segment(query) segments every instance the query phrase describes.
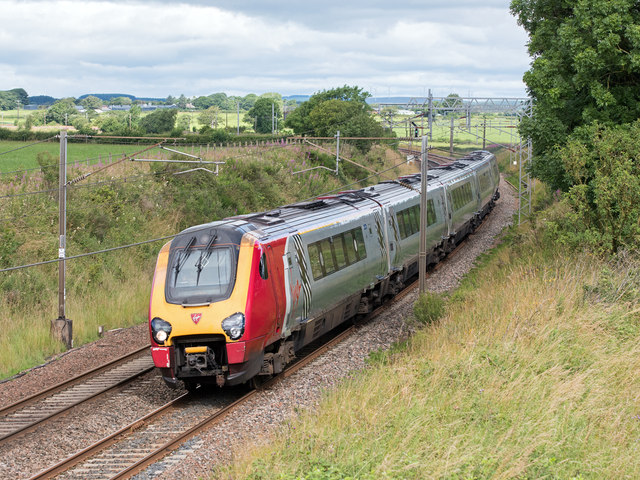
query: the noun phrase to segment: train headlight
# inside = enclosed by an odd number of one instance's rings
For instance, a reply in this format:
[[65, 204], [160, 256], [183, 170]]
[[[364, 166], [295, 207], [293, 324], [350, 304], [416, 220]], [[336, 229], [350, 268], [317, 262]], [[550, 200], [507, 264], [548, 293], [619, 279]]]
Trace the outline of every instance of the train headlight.
[[242, 337], [244, 333], [245, 325], [245, 318], [244, 314], [240, 313], [236, 313], [223, 320], [221, 324], [223, 331], [229, 336], [231, 340], [237, 340]]
[[157, 317], [151, 321], [151, 329], [153, 338], [155, 342], [161, 345], [166, 341], [172, 331], [172, 327], [170, 323]]

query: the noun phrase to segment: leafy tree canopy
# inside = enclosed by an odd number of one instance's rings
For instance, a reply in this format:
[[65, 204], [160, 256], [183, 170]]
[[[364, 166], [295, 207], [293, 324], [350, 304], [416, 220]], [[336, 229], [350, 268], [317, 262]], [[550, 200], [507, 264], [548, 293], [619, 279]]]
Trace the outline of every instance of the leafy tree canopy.
[[627, 124], [640, 117], [640, 8], [635, 0], [580, 0], [572, 2], [565, 0], [512, 0], [510, 10], [530, 36], [528, 48], [533, 60], [530, 70], [525, 73], [524, 80], [534, 103], [534, 116], [522, 122], [521, 133], [532, 138], [534, 151], [532, 173], [555, 189], [568, 190], [574, 181], [559, 158], [557, 149], [565, 144], [569, 136], [576, 128], [597, 122], [603, 125]]
[[371, 110], [365, 100], [372, 95], [357, 86], [352, 87], [345, 85], [345, 86], [316, 93], [311, 96], [309, 100], [303, 103], [290, 114], [288, 116], [286, 122], [286, 126], [293, 129], [296, 134], [314, 134], [315, 128], [310, 119], [310, 115], [314, 108], [324, 102], [331, 100], [339, 100], [345, 102], [352, 102], [359, 105], [364, 112]]
[[247, 112], [246, 116], [250, 119], [255, 122], [255, 129], [257, 133], [271, 133], [273, 124], [272, 113], [279, 119], [282, 118], [282, 114], [280, 104], [276, 99], [268, 97], [259, 97], [256, 101], [253, 107]]
[[126, 96], [121, 96], [117, 97], [114, 97], [109, 100], [109, 105], [130, 105], [133, 103], [131, 98]]
[[576, 248], [588, 246], [596, 251], [607, 253], [617, 253], [621, 248], [635, 249], [640, 239], [640, 165], [637, 160], [640, 156], [640, 121], [629, 124], [607, 127], [596, 124], [576, 128], [560, 152], [564, 167], [573, 184], [565, 196], [565, 200], [571, 210], [552, 223], [560, 240]]
[[205, 126], [209, 126], [211, 128], [217, 128], [219, 115], [220, 111], [219, 107], [215, 106], [211, 106], [202, 112], [198, 115], [198, 119], [199, 123]]
[[97, 97], [90, 95], [80, 100], [80, 104], [85, 108], [88, 109], [98, 109], [103, 105], [103, 101]]
[[29, 104], [29, 97], [27, 93], [24, 89], [20, 88], [4, 91], [0, 91], [0, 110], [9, 110], [16, 109], [19, 104], [23, 106]]
[[141, 128], [148, 133], [158, 134], [171, 132], [175, 126], [178, 109], [169, 109], [165, 108], [163, 109], [159, 109], [141, 118], [140, 123]]
[[47, 109], [46, 118], [46, 123], [54, 122], [61, 124], [68, 124], [71, 116], [76, 114], [78, 112], [75, 108], [75, 99], [71, 97], [56, 101], [52, 106]]

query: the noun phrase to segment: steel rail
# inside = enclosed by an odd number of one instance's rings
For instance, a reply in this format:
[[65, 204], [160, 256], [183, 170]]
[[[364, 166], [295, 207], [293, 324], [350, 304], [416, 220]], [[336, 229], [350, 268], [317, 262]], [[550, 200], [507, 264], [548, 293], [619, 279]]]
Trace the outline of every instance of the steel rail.
[[27, 404], [54, 393], [69, 386], [74, 383], [84, 378], [88, 378], [91, 374], [96, 374], [117, 364], [126, 361], [136, 355], [150, 348], [150, 344], [133, 351], [123, 357], [120, 357], [71, 378], [63, 381], [25, 398], [17, 401], [7, 406], [0, 408], [0, 416], [23, 407]]
[[[4, 444], [19, 434], [23, 434], [39, 425], [66, 413], [71, 409], [87, 401], [121, 386], [150, 371], [154, 368], [153, 364], [145, 365], [144, 359], [135, 358], [149, 347], [145, 347], [123, 357], [84, 373], [6, 407], [2, 411], [4, 415], [0, 419], [0, 445]], [[119, 367], [124, 371], [118, 372]], [[93, 386], [89, 383], [94, 381]]]
[[[113, 480], [130, 478], [178, 448], [187, 441], [203, 431], [221, 421], [235, 409], [262, 391], [291, 376], [333, 347], [343, 341], [355, 332], [357, 326], [353, 325], [289, 366], [280, 374], [270, 379], [255, 389], [247, 393], [181, 433], [172, 438], [140, 459], [111, 476], [108, 480]], [[38, 480], [52, 478], [72, 468], [125, 438], [130, 434], [160, 417], [167, 414], [190, 399], [193, 393], [187, 393], [171, 401], [101, 440], [60, 462], [32, 476], [29, 480]], [[390, 300], [379, 306], [365, 317], [367, 323], [388, 310], [418, 287], [417, 280], [407, 286]], [[450, 259], [456, 255], [466, 243], [468, 239], [486, 223], [488, 215], [475, 230], [458, 244], [454, 250], [448, 254], [446, 258]], [[430, 271], [432, 274], [447, 263], [443, 261], [434, 266]]]

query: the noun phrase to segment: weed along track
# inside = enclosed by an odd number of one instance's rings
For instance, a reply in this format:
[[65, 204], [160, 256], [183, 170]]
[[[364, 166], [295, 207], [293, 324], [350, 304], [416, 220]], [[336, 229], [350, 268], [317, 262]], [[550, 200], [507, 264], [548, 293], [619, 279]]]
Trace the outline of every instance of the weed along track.
[[[157, 462], [165, 469], [179, 463], [190, 451], [203, 445], [202, 441], [193, 439], [225, 420], [241, 418], [249, 403], [277, 388], [279, 383], [287, 381], [306, 367], [322, 369], [322, 356], [348, 339], [361, 328], [385, 313], [393, 312], [399, 303], [416, 291], [418, 282], [414, 282], [364, 318], [359, 326], [349, 325], [340, 332], [325, 336], [300, 352], [302, 356], [279, 375], [245, 394], [243, 388], [216, 390], [201, 388], [178, 397], [140, 419], [136, 420], [74, 455], [38, 473], [31, 480], [49, 478], [72, 479], [107, 479], [130, 478]], [[162, 458], [179, 449], [179, 454], [171, 455], [167, 461]], [[451, 253], [450, 258], [456, 257], [462, 246]], [[313, 366], [316, 359], [321, 366]]]
[[273, 378], [258, 388], [247, 393], [245, 387], [214, 392], [203, 388], [180, 396], [141, 418], [137, 419], [114, 433], [100, 440], [62, 461], [43, 470], [30, 478], [34, 480], [47, 478], [78, 479], [94, 478], [105, 479], [128, 478], [164, 456], [207, 428], [229, 415], [233, 415], [237, 408], [245, 403], [263, 390], [292, 375], [354, 332], [356, 328], [352, 326], [341, 333], [312, 350], [293, 364], [281, 375]]
[[[246, 391], [241, 388], [203, 391], [199, 388], [190, 394], [165, 388], [161, 379], [155, 372], [142, 375], [139, 380], [101, 396], [75, 406], [69, 415], [60, 415], [0, 444], [0, 478], [128, 478], [141, 472], [137, 478], [193, 478], [210, 475], [212, 467], [232, 461], [234, 453], [246, 449], [247, 445], [263, 439], [293, 416], [298, 409], [311, 407], [319, 400], [322, 390], [334, 385], [365, 366], [370, 353], [388, 349], [394, 343], [407, 337], [412, 329], [404, 321], [412, 316], [412, 307], [417, 295], [416, 289], [409, 287], [372, 314], [371, 320], [350, 328], [332, 347], [323, 345], [315, 358], [310, 357], [286, 370], [274, 380], [242, 397]], [[509, 189], [503, 186], [503, 197], [483, 227], [477, 229], [468, 243], [452, 253], [428, 279], [428, 289], [438, 291], [448, 289], [452, 279], [460, 278], [470, 267], [476, 255], [490, 247], [494, 242], [494, 238], [511, 220], [516, 201]]]

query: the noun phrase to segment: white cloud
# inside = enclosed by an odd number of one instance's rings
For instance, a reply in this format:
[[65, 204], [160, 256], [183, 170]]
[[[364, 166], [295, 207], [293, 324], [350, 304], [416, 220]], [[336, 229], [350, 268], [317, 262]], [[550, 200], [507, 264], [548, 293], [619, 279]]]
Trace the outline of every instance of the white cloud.
[[131, 93], [139, 96], [204, 95], [219, 91], [236, 94], [276, 91], [284, 94], [307, 93], [348, 83], [397, 95], [420, 95], [427, 87], [485, 91], [494, 96], [523, 96], [522, 74], [528, 67], [524, 33], [508, 13], [508, 1], [484, 2], [483, 6], [464, 1], [449, 2], [446, 7], [423, 6], [411, 16], [405, 10], [376, 1], [363, 3], [349, 29], [345, 27], [346, 19], [358, 2], [343, 7], [343, 17], [335, 17], [341, 3], [332, 1], [321, 6], [282, 1], [270, 10], [260, 11], [241, 0], [234, 12], [234, 2], [227, 2], [224, 9], [201, 3], [89, 1], [67, 0], [0, 0], [3, 21], [0, 27], [0, 90], [23, 86], [31, 95], [76, 96], [86, 93], [112, 92]]

